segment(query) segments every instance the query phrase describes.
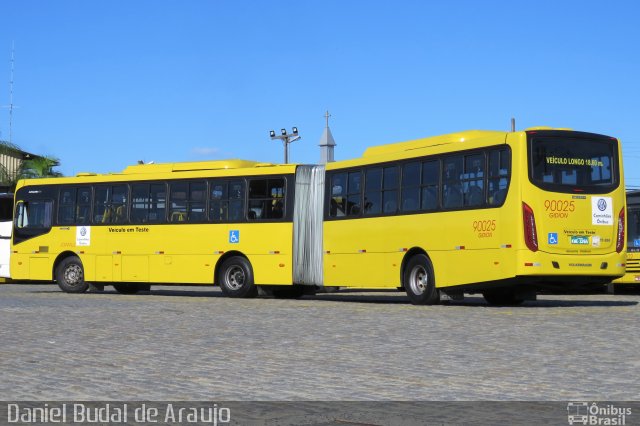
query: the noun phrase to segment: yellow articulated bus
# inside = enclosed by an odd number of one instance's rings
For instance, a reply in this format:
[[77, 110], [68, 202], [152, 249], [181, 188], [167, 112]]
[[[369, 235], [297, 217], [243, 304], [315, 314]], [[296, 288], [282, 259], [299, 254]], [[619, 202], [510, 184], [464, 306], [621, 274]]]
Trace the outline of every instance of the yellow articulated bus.
[[625, 194], [619, 141], [611, 137], [575, 131], [540, 128], [518, 132], [470, 131], [369, 148], [360, 158], [320, 166], [264, 164], [240, 160], [131, 166], [119, 174], [21, 181], [18, 185], [11, 262], [12, 279], [55, 280], [65, 292], [85, 292], [89, 283], [112, 284], [120, 292], [133, 292], [157, 283], [218, 284], [227, 296], [252, 297], [262, 285], [282, 296], [298, 296], [324, 286], [369, 289], [404, 288], [413, 304], [430, 304], [480, 291], [490, 304], [514, 304], [534, 297], [538, 289], [601, 286], [625, 274]]
[[613, 281], [613, 288], [631, 288], [635, 286], [640, 289], [640, 282], [640, 190], [636, 190], [627, 192], [627, 214], [628, 220], [626, 273], [623, 277]]

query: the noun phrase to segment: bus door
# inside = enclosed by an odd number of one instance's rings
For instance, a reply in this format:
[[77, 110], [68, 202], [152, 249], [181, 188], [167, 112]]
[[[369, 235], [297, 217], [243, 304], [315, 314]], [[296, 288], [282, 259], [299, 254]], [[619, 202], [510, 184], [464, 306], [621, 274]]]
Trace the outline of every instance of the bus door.
[[0, 278], [10, 278], [10, 262], [11, 240], [13, 224], [13, 194], [0, 194]]
[[48, 233], [52, 230], [54, 189], [47, 187], [36, 187], [26, 186], [17, 191], [16, 200], [15, 222], [13, 236], [13, 251], [11, 257], [11, 271], [13, 279], [52, 280], [52, 268], [49, 251], [49, 243], [44, 244], [39, 237]]

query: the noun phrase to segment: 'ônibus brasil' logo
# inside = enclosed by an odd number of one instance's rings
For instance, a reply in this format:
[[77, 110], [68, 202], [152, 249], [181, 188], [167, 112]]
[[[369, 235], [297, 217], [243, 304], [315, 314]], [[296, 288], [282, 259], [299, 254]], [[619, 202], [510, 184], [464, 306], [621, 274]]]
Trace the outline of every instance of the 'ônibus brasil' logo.
[[607, 203], [605, 199], [602, 198], [598, 200], [597, 205], [599, 210], [601, 211], [605, 211], [607, 207]]
[[613, 404], [607, 404], [603, 407], [603, 403], [594, 402], [590, 404], [586, 402], [569, 402], [567, 405], [568, 418], [567, 418], [569, 425], [579, 424], [586, 425], [626, 425], [629, 418], [632, 414], [631, 408], [625, 407], [620, 407]]

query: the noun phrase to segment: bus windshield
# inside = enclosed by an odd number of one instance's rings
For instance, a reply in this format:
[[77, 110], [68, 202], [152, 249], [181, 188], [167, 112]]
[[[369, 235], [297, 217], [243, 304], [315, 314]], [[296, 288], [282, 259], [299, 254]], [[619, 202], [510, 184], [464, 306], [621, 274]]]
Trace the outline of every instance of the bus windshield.
[[542, 189], [558, 192], [608, 193], [617, 188], [619, 182], [618, 173], [618, 159], [615, 139], [599, 137], [581, 137], [569, 132], [567, 136], [560, 135], [558, 131], [549, 135], [539, 134], [529, 134], [529, 174], [531, 182]]

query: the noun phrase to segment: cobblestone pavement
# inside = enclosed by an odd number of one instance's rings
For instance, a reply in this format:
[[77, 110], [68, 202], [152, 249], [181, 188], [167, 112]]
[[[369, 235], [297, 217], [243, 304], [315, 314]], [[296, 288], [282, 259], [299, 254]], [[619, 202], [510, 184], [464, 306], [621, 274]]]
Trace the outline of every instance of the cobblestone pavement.
[[402, 292], [327, 294], [295, 300], [261, 299], [227, 299], [213, 287], [159, 287], [146, 294], [120, 295], [107, 286], [104, 293], [74, 295], [61, 292], [56, 285], [0, 284], [0, 400], [203, 400], [433, 400], [640, 400], [640, 339], [640, 295], [545, 295], [520, 307], [500, 308], [487, 306], [481, 297], [467, 297], [466, 301], [437, 306], [412, 306]]

